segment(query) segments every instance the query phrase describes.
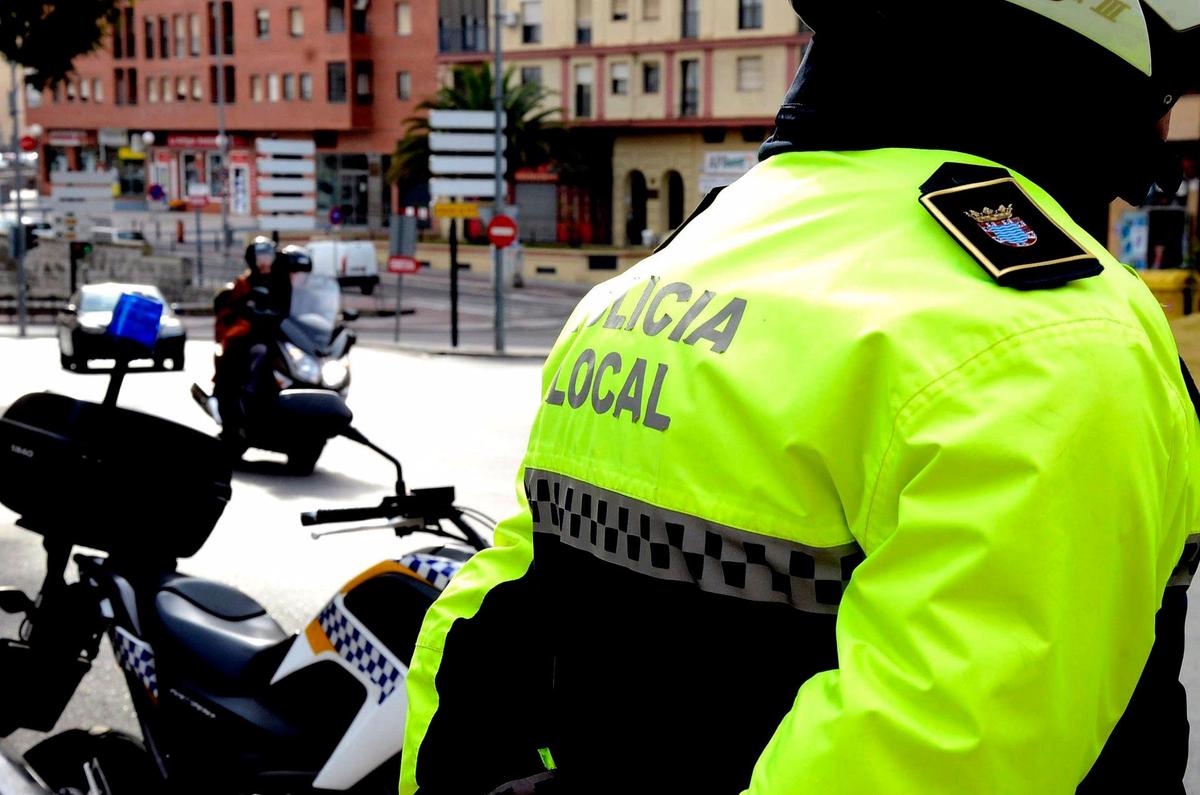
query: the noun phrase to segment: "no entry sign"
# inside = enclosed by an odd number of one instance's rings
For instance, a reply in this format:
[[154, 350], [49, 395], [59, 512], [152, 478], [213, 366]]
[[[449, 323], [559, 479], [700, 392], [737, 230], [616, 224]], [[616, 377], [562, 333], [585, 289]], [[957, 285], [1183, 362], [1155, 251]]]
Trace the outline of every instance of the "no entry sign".
[[37, 141], [33, 136], [22, 136], [19, 143], [21, 150], [25, 152], [34, 152], [37, 148]]
[[420, 262], [413, 257], [407, 256], [394, 255], [389, 257], [387, 264], [389, 273], [404, 274], [408, 274], [417, 273], [420, 269]]
[[503, 248], [513, 243], [517, 239], [518, 229], [515, 220], [508, 216], [500, 214], [493, 217], [487, 227], [487, 234], [491, 243], [498, 248]]

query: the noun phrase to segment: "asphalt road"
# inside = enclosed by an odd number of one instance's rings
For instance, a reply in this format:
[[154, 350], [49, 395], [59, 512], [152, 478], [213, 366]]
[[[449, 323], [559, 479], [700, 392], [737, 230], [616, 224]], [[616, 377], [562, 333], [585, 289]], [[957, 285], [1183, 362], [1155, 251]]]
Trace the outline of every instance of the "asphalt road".
[[[460, 501], [500, 518], [515, 510], [515, 476], [539, 397], [539, 363], [534, 359], [442, 356], [364, 347], [353, 352], [353, 382], [350, 399], [358, 427], [403, 460], [409, 486], [456, 485]], [[396, 557], [419, 542], [398, 540], [382, 530], [313, 541], [297, 519], [300, 511], [321, 507], [346, 507], [376, 503], [388, 490], [395, 474], [388, 464], [367, 450], [341, 439], [332, 441], [312, 477], [296, 478], [281, 474], [280, 457], [253, 451], [251, 466], [235, 476], [234, 499], [204, 549], [181, 565], [181, 570], [236, 586], [259, 600], [287, 631], [300, 630], [344, 582], [380, 560]], [[0, 409], [25, 392], [47, 389], [91, 400], [101, 400], [108, 378], [100, 374], [75, 375], [59, 370], [54, 339], [45, 336], [22, 341], [0, 335], [0, 358], [6, 373], [0, 380]], [[150, 373], [129, 376], [120, 403], [208, 431], [215, 429], [187, 395], [191, 382], [208, 383], [210, 342], [189, 342], [187, 371], [180, 373]], [[105, 642], [102, 652], [57, 727], [105, 725], [136, 732], [137, 727], [122, 679]], [[15, 516], [0, 506], [0, 583], [37, 592], [45, 562], [38, 537], [13, 525]], [[1192, 726], [1200, 726], [1200, 610], [1192, 610], [1183, 679], [1191, 694], [1189, 712]], [[1192, 734], [1188, 789], [1200, 794], [1200, 732]], [[7, 743], [20, 752], [40, 738], [32, 732], [18, 732]], [[96, 521], [115, 521], [115, 506], [96, 505]], [[17, 623], [0, 613], [0, 636], [12, 636]], [[171, 464], [172, 450], [160, 450], [164, 467]], [[171, 532], [170, 516], [163, 517], [163, 533]], [[4, 689], [21, 683], [0, 682], [0, 704]], [[70, 483], [63, 482], [64, 499], [70, 496]]]

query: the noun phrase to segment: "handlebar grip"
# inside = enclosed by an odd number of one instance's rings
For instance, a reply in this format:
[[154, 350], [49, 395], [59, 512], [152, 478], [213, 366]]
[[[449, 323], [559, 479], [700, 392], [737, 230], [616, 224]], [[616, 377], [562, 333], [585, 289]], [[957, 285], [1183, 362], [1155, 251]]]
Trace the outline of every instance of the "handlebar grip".
[[362, 521], [373, 519], [389, 518], [393, 512], [385, 505], [368, 507], [343, 509], [327, 509], [305, 512], [301, 513], [301, 522], [303, 526], [310, 526], [322, 524]]

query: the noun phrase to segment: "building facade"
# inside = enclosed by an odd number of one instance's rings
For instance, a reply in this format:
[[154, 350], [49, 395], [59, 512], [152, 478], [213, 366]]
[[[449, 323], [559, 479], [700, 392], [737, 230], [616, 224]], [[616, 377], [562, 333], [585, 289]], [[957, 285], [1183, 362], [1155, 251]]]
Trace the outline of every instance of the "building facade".
[[[768, 0], [508, 0], [501, 35], [505, 56], [523, 82], [536, 81], [554, 94], [564, 122], [596, 132], [589, 140], [598, 159], [612, 162], [608, 190], [582, 198], [605, 203], [604, 211], [591, 214], [609, 224], [613, 243], [638, 245], [660, 238], [679, 225], [708, 189], [732, 181], [756, 162], [756, 150], [772, 127], [775, 111], [799, 64], [811, 35], [785, 3]], [[487, 0], [439, 0], [438, 61], [445, 67], [489, 59], [493, 8]], [[527, 206], [539, 210], [553, 205], [546, 182], [527, 183], [520, 173], [515, 187], [524, 225], [530, 222]], [[558, 217], [572, 217], [573, 209], [563, 206], [581, 199], [559, 189]]]
[[[226, 199], [234, 216], [264, 216], [274, 212], [260, 207], [260, 197], [291, 198], [291, 208], [306, 207], [318, 227], [337, 206], [348, 225], [383, 227], [391, 206], [391, 191], [384, 179], [389, 158], [418, 102], [437, 90], [436, 23], [431, 0], [256, 0], [249, 2], [190, 0], [140, 0], [125, 7], [103, 50], [77, 60], [71, 79], [42, 95], [40, 108], [31, 108], [29, 121], [43, 125], [43, 183], [52, 183], [51, 173], [63, 170], [111, 170], [118, 203], [181, 202], [190, 194], [209, 192], [211, 209]], [[301, 159], [313, 165], [284, 168], [277, 163], [259, 174], [265, 152], [276, 160]], [[303, 188], [278, 183], [279, 168], [306, 182]], [[260, 140], [298, 141], [298, 146], [259, 145]], [[222, 112], [226, 139], [218, 136]]]

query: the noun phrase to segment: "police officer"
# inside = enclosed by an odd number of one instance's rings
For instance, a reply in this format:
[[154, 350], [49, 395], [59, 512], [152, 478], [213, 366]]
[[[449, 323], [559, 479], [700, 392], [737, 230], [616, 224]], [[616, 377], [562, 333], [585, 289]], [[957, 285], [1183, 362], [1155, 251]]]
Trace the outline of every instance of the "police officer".
[[1200, 516], [1198, 423], [1165, 316], [1144, 284], [1083, 229], [1117, 194], [1140, 203], [1153, 183], [1173, 191], [1180, 172], [1163, 143], [1164, 120], [1181, 90], [1200, 85], [1197, 0], [792, 1], [817, 33], [756, 168], [703, 205], [651, 258], [590, 293], [571, 318], [544, 367], [543, 397], [520, 476], [523, 512], [498, 527], [495, 547], [472, 558], [428, 613], [412, 659], [401, 793], [567, 792], [929, 795], [933, 793], [1182, 793], [1188, 728], [1179, 674], [1185, 601]]

